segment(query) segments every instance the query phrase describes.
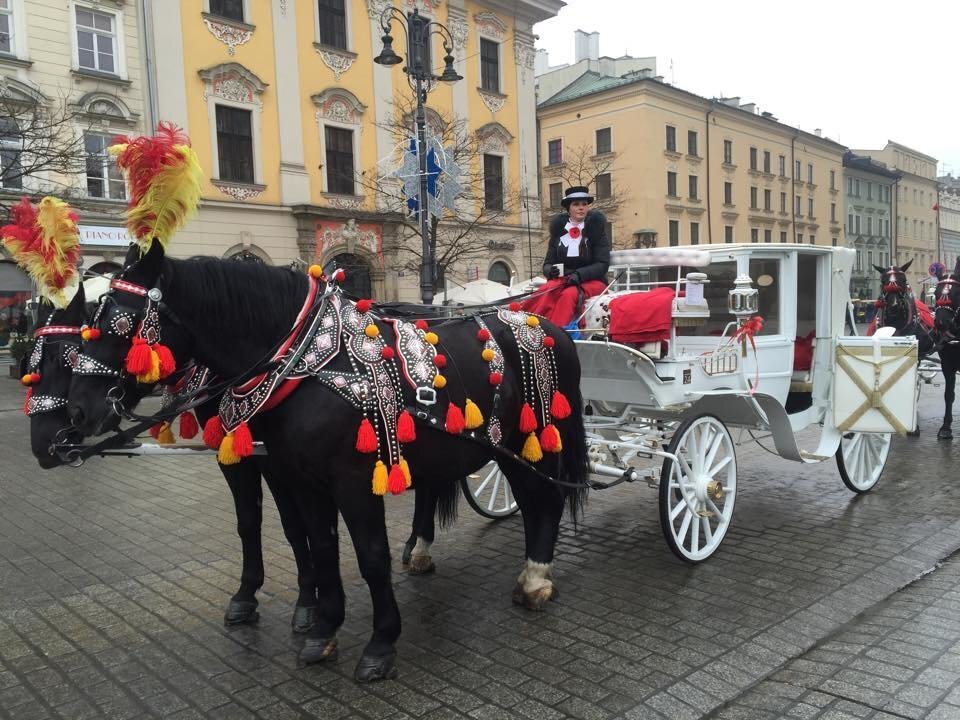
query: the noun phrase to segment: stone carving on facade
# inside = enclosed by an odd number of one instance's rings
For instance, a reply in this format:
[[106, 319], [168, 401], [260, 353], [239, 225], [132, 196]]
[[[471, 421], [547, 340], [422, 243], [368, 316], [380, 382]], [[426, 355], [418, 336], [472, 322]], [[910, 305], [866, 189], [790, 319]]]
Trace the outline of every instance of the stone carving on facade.
[[218, 21], [208, 17], [204, 17], [203, 22], [211, 34], [218, 40], [227, 45], [229, 55], [234, 57], [237, 46], [247, 43], [252, 38], [253, 30]]
[[315, 47], [323, 62], [334, 72], [335, 80], [339, 81], [342, 74], [349, 70], [357, 56], [353, 53], [341, 51], [331, 48], [323, 46], [315, 46]]
[[521, 67], [531, 70], [534, 70], [535, 50], [533, 44], [518, 38], [514, 42], [514, 48], [516, 64]]
[[482, 35], [486, 36], [501, 42], [504, 40], [508, 29], [507, 25], [493, 12], [486, 11], [474, 15], [477, 32]]
[[364, 200], [364, 196], [352, 196], [334, 195], [330, 194], [325, 196], [329, 204], [333, 207], [343, 210], [358, 210], [363, 204]]
[[310, 97], [316, 106], [315, 119], [318, 124], [325, 120], [352, 125], [360, 125], [361, 117], [366, 108], [353, 94], [342, 88], [328, 88]]
[[466, 43], [469, 32], [469, 26], [465, 19], [452, 17], [448, 20], [447, 25], [453, 39], [455, 50], [462, 50], [466, 47]]
[[212, 184], [225, 194], [241, 202], [257, 197], [265, 190], [265, 187], [231, 183], [226, 181], [216, 180], [212, 180]]
[[323, 257], [325, 253], [335, 248], [344, 248], [344, 252], [376, 258], [379, 265], [382, 269], [384, 261], [382, 243], [383, 226], [373, 223], [358, 223], [355, 219], [349, 218], [342, 222], [336, 221], [317, 221], [315, 236], [316, 248], [316, 257]]
[[374, 20], [379, 22], [382, 15], [387, 8], [391, 6], [390, 0], [366, 0], [366, 3], [369, 16]]
[[492, 93], [478, 88], [478, 92], [483, 102], [491, 113], [497, 113], [502, 109], [506, 101], [506, 97], [498, 93]]
[[281, 16], [285, 16], [287, 9], [287, 4], [288, 0], [279, 0], [279, 7]]
[[214, 97], [237, 103], [255, 105], [262, 111], [263, 105], [260, 96], [267, 86], [259, 77], [238, 63], [227, 63], [203, 70], [198, 73], [204, 82], [204, 100]]
[[479, 145], [482, 152], [491, 152], [506, 153], [509, 145], [513, 141], [513, 136], [502, 124], [495, 122], [491, 122], [479, 128], [476, 132]]

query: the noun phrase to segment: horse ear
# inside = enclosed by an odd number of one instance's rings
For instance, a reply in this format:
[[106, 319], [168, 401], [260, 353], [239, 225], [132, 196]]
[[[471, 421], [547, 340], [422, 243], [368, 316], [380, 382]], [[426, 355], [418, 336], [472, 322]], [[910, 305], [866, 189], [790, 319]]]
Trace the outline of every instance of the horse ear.
[[886, 268], [884, 268], [880, 266], [874, 264], [873, 266], [880, 274], [884, 274], [886, 272]]
[[907, 261], [904, 265], [900, 267], [901, 272], [906, 272], [912, 264], [913, 260], [912, 258], [911, 260]]
[[126, 270], [140, 259], [142, 252], [140, 246], [135, 243], [131, 243], [128, 248], [123, 264], [123, 269]]
[[84, 316], [85, 304], [86, 303], [84, 285], [80, 282], [76, 292], [64, 311], [72, 317], [82, 318]]
[[[151, 285], [159, 277], [164, 257], [164, 249], [160, 242], [155, 240], [151, 245], [148, 251], [136, 262], [128, 269], [136, 275], [136, 279], [146, 286]], [[134, 280], [133, 276], [125, 272], [126, 279]]]

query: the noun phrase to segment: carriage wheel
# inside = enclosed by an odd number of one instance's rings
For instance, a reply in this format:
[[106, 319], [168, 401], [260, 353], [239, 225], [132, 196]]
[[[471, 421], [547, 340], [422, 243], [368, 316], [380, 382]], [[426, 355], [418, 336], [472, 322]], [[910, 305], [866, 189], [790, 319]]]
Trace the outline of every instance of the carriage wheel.
[[519, 507], [514, 498], [508, 481], [496, 462], [490, 462], [476, 473], [469, 475], [461, 480], [462, 491], [468, 503], [478, 514], [491, 519], [499, 519], [510, 516], [518, 511]]
[[859, 494], [867, 492], [873, 488], [879, 480], [888, 458], [892, 436], [888, 434], [873, 434], [849, 432], [843, 434], [836, 455], [837, 466], [842, 480], [848, 489]]
[[701, 415], [684, 420], [673, 436], [667, 451], [678, 457], [678, 463], [669, 458], [664, 459], [659, 486], [659, 506], [662, 531], [669, 547], [680, 558], [690, 563], [698, 563], [710, 557], [723, 540], [732, 519], [736, 495], [737, 467], [733, 441], [725, 425], [713, 415]]

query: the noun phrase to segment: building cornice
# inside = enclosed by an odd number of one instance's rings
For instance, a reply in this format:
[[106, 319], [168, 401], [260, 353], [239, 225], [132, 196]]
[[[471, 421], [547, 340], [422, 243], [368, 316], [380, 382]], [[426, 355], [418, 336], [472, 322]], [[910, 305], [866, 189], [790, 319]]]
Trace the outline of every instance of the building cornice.
[[501, 12], [509, 17], [523, 20], [532, 24], [555, 17], [566, 4], [563, 0], [482, 0], [481, 5], [486, 8]]

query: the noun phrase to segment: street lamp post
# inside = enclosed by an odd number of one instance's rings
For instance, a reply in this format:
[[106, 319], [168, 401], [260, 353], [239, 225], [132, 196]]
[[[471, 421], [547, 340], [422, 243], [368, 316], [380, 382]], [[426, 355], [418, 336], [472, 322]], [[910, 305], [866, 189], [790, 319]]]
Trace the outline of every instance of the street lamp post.
[[[453, 68], [453, 39], [448, 29], [442, 24], [421, 16], [416, 8], [405, 15], [395, 8], [388, 6], [381, 15], [380, 22], [383, 32], [381, 53], [374, 59], [375, 63], [389, 67], [404, 61], [393, 49], [393, 37], [389, 34], [394, 21], [399, 22], [406, 32], [407, 46], [406, 73], [416, 96], [416, 111], [415, 116], [419, 169], [419, 183], [418, 206], [422, 246], [422, 259], [420, 275], [421, 302], [432, 305], [433, 295], [433, 282], [435, 263], [429, 233], [427, 157], [425, 103], [430, 81], [438, 80], [451, 83], [463, 78]], [[430, 38], [434, 35], [439, 35], [443, 42], [445, 66], [441, 76], [433, 76], [430, 64]]]

